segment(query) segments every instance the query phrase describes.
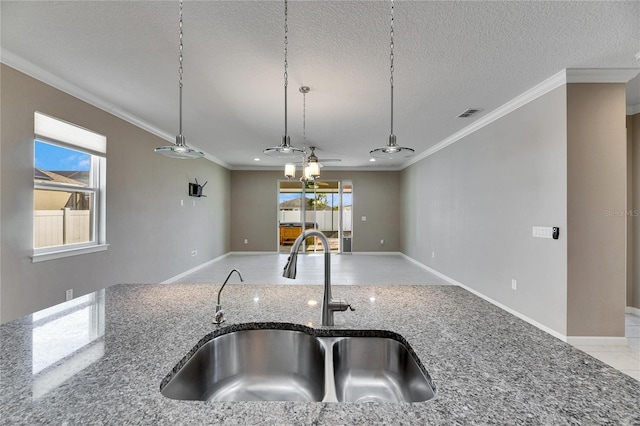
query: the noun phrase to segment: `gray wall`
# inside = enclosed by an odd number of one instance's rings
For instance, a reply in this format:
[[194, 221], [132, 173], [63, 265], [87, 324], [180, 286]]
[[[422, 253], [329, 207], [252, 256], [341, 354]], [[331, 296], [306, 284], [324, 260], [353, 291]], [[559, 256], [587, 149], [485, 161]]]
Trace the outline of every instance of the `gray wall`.
[[[351, 180], [353, 184], [353, 229], [352, 252], [393, 252], [400, 251], [400, 221], [398, 212], [400, 207], [400, 172], [375, 171], [326, 171], [322, 170], [322, 179], [333, 180]], [[237, 170], [231, 172], [231, 251], [278, 251], [277, 228], [277, 181], [284, 178], [281, 171], [245, 171]], [[366, 222], [361, 221], [362, 216], [368, 217]], [[249, 240], [249, 244], [242, 243], [245, 238]], [[379, 244], [381, 239], [385, 241], [384, 245]]]
[[[633, 235], [632, 264], [632, 282], [628, 289], [627, 306], [635, 307], [640, 310], [640, 216], [632, 214], [631, 219]], [[640, 212], [640, 114], [636, 114], [629, 120], [632, 127], [632, 174], [632, 186], [633, 190], [632, 199], [632, 207], [634, 212]]]
[[626, 138], [625, 119], [626, 115], [625, 84], [567, 84], [567, 206], [568, 240], [567, 301], [567, 336], [624, 336], [624, 329], [626, 249]]
[[[566, 144], [566, 86], [562, 86], [404, 170], [401, 175], [402, 198], [402, 252], [422, 263], [562, 334], [566, 334], [566, 279], [567, 275]], [[532, 238], [532, 226], [560, 226], [560, 240]], [[511, 289], [511, 279], [517, 279], [517, 291]]]
[[[153, 153], [153, 148], [168, 143], [122, 120], [12, 69], [2, 64], [1, 81], [1, 202], [1, 230], [0, 320], [4, 322], [64, 301], [65, 289], [73, 288], [75, 297], [118, 283], [147, 282], [160, 282], [228, 252], [230, 247], [230, 171], [206, 160], [185, 161], [166, 158]], [[92, 130], [107, 136], [107, 242], [110, 246], [107, 251], [36, 263], [31, 262], [33, 231], [33, 111], [39, 111]], [[198, 199], [195, 207], [188, 195], [188, 182], [196, 178], [199, 182], [210, 181], [205, 190], [206, 198]], [[191, 249], [198, 249], [198, 257], [190, 257]], [[182, 198], [185, 207], [179, 206]]]

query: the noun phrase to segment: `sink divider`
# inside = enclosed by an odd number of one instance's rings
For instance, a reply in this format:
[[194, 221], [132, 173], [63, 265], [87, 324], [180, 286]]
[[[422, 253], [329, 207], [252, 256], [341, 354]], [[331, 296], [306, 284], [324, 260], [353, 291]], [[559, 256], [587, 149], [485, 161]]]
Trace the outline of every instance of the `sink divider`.
[[334, 373], [334, 367], [333, 346], [335, 342], [343, 337], [316, 337], [322, 345], [325, 351], [324, 366], [325, 388], [325, 393], [322, 402], [338, 402]]

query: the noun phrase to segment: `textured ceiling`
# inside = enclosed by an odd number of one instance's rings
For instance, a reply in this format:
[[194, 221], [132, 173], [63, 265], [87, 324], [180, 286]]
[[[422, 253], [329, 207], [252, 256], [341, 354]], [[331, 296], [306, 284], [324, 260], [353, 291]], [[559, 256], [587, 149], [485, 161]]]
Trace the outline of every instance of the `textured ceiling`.
[[[395, 131], [399, 144], [423, 151], [565, 68], [631, 68], [640, 66], [634, 56], [640, 51], [640, 2], [484, 2], [430, 2], [397, 1], [396, 6], [395, 37]], [[1, 42], [4, 54], [8, 52], [169, 134], [176, 135], [178, 124], [177, 67], [177, 1], [151, 1], [1, 2]], [[272, 166], [284, 163], [262, 155], [262, 149], [279, 144], [283, 129], [283, 3], [268, 1], [186, 1], [184, 15], [184, 133], [188, 143], [212, 154], [231, 167]], [[369, 163], [369, 150], [387, 143], [389, 131], [389, 1], [292, 1], [289, 5], [289, 132], [294, 146], [302, 146], [302, 97], [297, 88], [303, 84], [312, 87], [307, 97], [307, 145], [318, 145], [318, 157], [343, 159], [340, 167], [401, 167], [403, 161]], [[484, 112], [468, 120], [454, 118], [468, 107], [482, 107]], [[628, 88], [631, 104], [640, 104], [640, 86], [635, 79], [636, 92]]]

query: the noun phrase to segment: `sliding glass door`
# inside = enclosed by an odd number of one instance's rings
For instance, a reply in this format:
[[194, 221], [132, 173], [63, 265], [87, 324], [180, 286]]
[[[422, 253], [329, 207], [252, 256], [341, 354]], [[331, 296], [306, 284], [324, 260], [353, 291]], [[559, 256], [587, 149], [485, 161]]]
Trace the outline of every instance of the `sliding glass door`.
[[[323, 233], [328, 239], [331, 251], [335, 253], [341, 252], [342, 238], [342, 227], [344, 212], [342, 206], [342, 185], [340, 181], [320, 181], [303, 183], [298, 181], [279, 181], [278, 192], [278, 234], [279, 252], [288, 253], [295, 240], [304, 230], [315, 229]], [[311, 236], [304, 241], [301, 251], [307, 253], [322, 253], [325, 249], [320, 240]]]

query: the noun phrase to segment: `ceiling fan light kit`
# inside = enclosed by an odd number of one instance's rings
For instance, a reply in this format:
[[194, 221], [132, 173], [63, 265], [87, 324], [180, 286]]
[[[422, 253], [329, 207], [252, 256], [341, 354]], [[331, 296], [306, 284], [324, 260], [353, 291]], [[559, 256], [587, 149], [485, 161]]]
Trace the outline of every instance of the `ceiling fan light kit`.
[[393, 159], [409, 157], [415, 153], [414, 149], [397, 145], [396, 138], [393, 132], [393, 110], [394, 102], [393, 98], [394, 92], [394, 31], [393, 27], [394, 23], [394, 0], [391, 0], [390, 39], [390, 67], [391, 111], [390, 119], [391, 125], [391, 130], [388, 144], [380, 148], [377, 148], [370, 151], [370, 156], [374, 158], [385, 159]]
[[315, 151], [316, 147], [310, 147], [311, 151], [310, 155], [308, 156], [305, 168], [305, 175], [307, 174], [312, 179], [316, 179], [320, 177], [320, 165], [317, 156], [315, 155]]
[[176, 137], [176, 141], [175, 145], [171, 145], [159, 147], [154, 150], [155, 152], [171, 158], [184, 159], [195, 159], [203, 157], [204, 153], [191, 148], [187, 146], [185, 138], [182, 134], [182, 100], [183, 78], [183, 0], [180, 0], [179, 5], [179, 133]]
[[[300, 180], [303, 182], [312, 181], [320, 177], [320, 165], [317, 157], [315, 154], [316, 147], [310, 147], [311, 152], [307, 157], [305, 152], [302, 164], [302, 176]], [[299, 90], [303, 95], [303, 140], [306, 145], [306, 95], [311, 89], [307, 86], [302, 86]], [[288, 180], [295, 178], [295, 164], [287, 163], [289, 164], [285, 164], [285, 176]]]

